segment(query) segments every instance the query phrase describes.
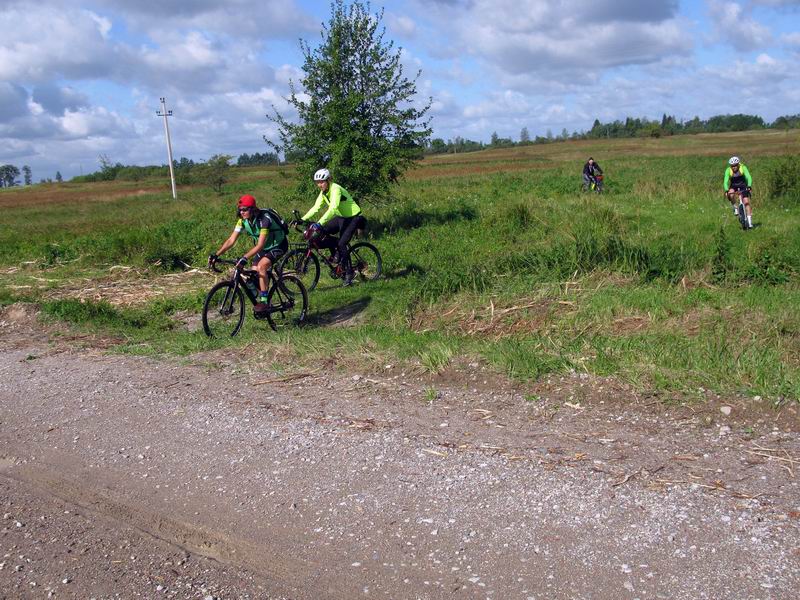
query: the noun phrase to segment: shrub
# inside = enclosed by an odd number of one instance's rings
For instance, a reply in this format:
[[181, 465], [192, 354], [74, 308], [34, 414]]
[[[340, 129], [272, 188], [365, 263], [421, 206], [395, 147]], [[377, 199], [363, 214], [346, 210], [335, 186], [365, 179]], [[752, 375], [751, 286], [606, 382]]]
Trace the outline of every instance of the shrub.
[[768, 168], [764, 178], [767, 189], [767, 197], [771, 199], [788, 199], [796, 202], [800, 202], [800, 160], [795, 156], [785, 156], [772, 163]]

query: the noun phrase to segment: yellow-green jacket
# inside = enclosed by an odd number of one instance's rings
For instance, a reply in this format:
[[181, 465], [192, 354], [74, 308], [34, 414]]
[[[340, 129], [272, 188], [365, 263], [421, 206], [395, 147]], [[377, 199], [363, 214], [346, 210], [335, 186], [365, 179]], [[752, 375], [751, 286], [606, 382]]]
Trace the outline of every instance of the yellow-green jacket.
[[723, 183], [723, 187], [726, 192], [730, 189], [733, 188], [737, 189], [746, 185], [748, 187], [752, 186], [752, 178], [748, 169], [745, 165], [740, 163], [739, 173], [735, 174], [730, 166], [726, 168]]
[[318, 221], [322, 226], [335, 217], [353, 217], [361, 214], [361, 209], [346, 189], [335, 183], [331, 182], [328, 188], [328, 193], [320, 192], [313, 206], [302, 218], [305, 222], [311, 220], [321, 209], [325, 205], [327, 209]]

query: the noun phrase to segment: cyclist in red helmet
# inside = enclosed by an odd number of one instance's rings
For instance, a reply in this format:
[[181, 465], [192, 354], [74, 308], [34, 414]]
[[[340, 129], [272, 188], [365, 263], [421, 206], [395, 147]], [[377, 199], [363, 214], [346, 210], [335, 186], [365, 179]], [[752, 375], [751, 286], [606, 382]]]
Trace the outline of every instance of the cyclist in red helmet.
[[243, 255], [237, 262], [237, 267], [244, 267], [250, 259], [259, 275], [259, 282], [260, 294], [254, 310], [260, 312], [267, 309], [266, 299], [267, 293], [267, 272], [271, 267], [288, 249], [288, 241], [281, 225], [275, 218], [271, 217], [268, 210], [262, 210], [257, 207], [255, 198], [251, 195], [244, 195], [239, 198], [237, 209], [238, 220], [230, 237], [223, 243], [215, 254], [210, 254], [208, 262], [210, 268], [216, 260], [228, 250], [234, 246], [242, 230], [246, 232], [254, 242], [254, 246]]

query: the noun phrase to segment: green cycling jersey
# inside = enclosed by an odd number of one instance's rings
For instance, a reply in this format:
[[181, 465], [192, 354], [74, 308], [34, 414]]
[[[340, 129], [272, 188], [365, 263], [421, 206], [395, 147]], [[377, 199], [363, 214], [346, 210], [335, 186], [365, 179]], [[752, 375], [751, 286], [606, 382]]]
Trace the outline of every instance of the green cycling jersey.
[[728, 166], [725, 171], [723, 186], [725, 192], [732, 188], [752, 187], [752, 178], [748, 169], [745, 165], [740, 163], [738, 172], [734, 172], [732, 168]]
[[266, 210], [259, 210], [254, 219], [244, 219], [240, 218], [235, 225], [234, 231], [238, 233], [244, 230], [252, 239], [255, 245], [258, 243], [260, 236], [262, 232], [267, 232], [268, 234], [262, 251], [270, 251], [277, 247], [284, 241], [285, 237], [283, 230], [278, 223], [271, 219]]

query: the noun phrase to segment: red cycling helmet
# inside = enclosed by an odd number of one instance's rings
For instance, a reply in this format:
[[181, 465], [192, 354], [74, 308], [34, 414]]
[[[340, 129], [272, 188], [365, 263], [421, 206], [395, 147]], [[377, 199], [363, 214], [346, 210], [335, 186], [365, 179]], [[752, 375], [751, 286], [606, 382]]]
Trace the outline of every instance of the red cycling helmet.
[[244, 195], [239, 198], [238, 203], [238, 208], [247, 207], [256, 207], [256, 199], [251, 195]]

